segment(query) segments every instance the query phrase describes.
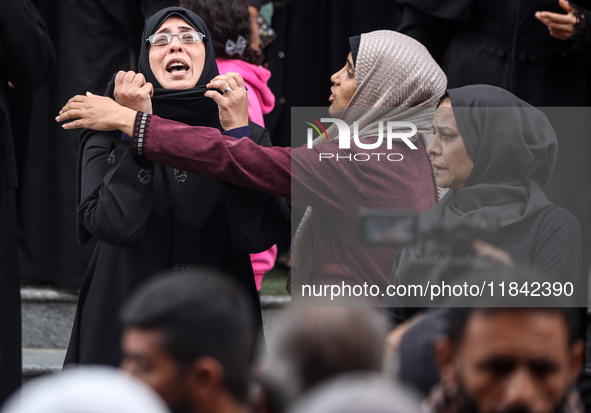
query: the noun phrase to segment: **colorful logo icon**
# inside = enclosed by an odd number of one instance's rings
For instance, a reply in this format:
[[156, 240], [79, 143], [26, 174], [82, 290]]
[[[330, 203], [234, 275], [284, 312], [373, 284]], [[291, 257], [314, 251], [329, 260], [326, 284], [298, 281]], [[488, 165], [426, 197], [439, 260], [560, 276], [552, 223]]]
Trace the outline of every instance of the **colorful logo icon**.
[[316, 130], [321, 140], [325, 139], [328, 140], [327, 133], [325, 129], [321, 123], [315, 119], [312, 118], [307, 116], [302, 116], [305, 118], [309, 120], [309, 121], [304, 123], [309, 125]]

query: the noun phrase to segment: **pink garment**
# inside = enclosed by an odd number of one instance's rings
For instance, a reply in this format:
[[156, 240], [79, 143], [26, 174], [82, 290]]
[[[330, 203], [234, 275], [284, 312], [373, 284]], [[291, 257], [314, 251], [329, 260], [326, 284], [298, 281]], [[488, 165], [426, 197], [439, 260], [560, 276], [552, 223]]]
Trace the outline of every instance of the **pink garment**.
[[248, 91], [249, 120], [265, 127], [263, 115], [269, 113], [274, 107], [275, 101], [275, 97], [268, 86], [267, 83], [271, 76], [271, 72], [263, 67], [254, 65], [241, 60], [236, 59], [216, 58], [216, 60], [220, 74], [224, 74], [230, 72], [235, 72], [240, 73], [244, 80]]
[[260, 291], [262, 285], [262, 281], [265, 274], [274, 267], [277, 256], [277, 246], [273, 245], [272, 247], [265, 251], [258, 253], [250, 254], [251, 261], [256, 285], [258, 291]]
[[[262, 67], [236, 59], [216, 58], [218, 69], [220, 74], [225, 74], [229, 72], [235, 72], [240, 73], [244, 80], [247, 88], [249, 112], [249, 120], [258, 124], [264, 127], [264, 119], [263, 115], [268, 113], [273, 109], [275, 101], [275, 97], [268, 86], [267, 83], [271, 75], [270, 71]], [[268, 250], [255, 254], [250, 254], [257, 290], [260, 290], [264, 274], [274, 267], [275, 262], [277, 255], [277, 246], [275, 245]]]

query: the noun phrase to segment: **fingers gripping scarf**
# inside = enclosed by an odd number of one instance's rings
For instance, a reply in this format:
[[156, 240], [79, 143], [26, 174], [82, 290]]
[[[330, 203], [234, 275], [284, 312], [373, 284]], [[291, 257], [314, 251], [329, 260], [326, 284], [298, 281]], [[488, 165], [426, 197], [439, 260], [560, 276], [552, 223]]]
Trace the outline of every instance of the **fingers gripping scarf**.
[[[211, 99], [204, 96], [207, 89], [205, 85], [213, 78], [218, 75], [218, 69], [215, 60], [215, 53], [209, 29], [203, 20], [192, 11], [179, 7], [168, 7], [154, 14], [146, 23], [142, 36], [142, 44], [138, 61], [138, 72], [143, 74], [148, 82], [152, 83], [154, 90], [154, 94], [152, 98], [153, 113], [161, 117], [174, 120], [195, 126], [208, 126], [220, 128], [217, 104]], [[161, 86], [151, 69], [149, 57], [149, 53], [151, 46], [147, 39], [150, 35], [154, 34], [163, 23], [170, 17], [178, 17], [184, 20], [198, 31], [205, 35], [203, 42], [206, 50], [204, 66], [199, 79], [194, 87], [186, 89], [166, 89]], [[114, 88], [114, 76], [107, 88], [106, 96], [112, 96]]]

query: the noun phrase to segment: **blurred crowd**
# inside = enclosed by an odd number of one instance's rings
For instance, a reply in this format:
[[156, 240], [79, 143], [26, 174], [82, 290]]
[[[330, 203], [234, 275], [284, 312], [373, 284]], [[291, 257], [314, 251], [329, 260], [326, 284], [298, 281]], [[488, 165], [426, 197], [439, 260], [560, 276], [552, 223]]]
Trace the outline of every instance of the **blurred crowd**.
[[[401, 358], [410, 357], [396, 345], [386, 343], [387, 323], [377, 308], [365, 307], [293, 307], [284, 311], [275, 322], [268, 337], [268, 352], [264, 350], [261, 338], [256, 335], [249, 301], [241, 289], [226, 275], [210, 270], [197, 270], [192, 272], [160, 274], [141, 286], [124, 305], [121, 315], [124, 331], [121, 345], [123, 354], [120, 369], [92, 366], [68, 367], [61, 373], [32, 380], [11, 398], [2, 411], [6, 413], [75, 412], [170, 412], [174, 413], [211, 412], [221, 413], [262, 412], [582, 412], [589, 401], [589, 381], [581, 375], [585, 349], [584, 341], [576, 338], [577, 312], [564, 308], [452, 308], [437, 311], [441, 327], [435, 340], [415, 347], [410, 361], [417, 377], [431, 374], [425, 360], [432, 360], [440, 377], [425, 394], [416, 380], [409, 380], [400, 372]], [[506, 276], [519, 277], [523, 270], [511, 270]]]

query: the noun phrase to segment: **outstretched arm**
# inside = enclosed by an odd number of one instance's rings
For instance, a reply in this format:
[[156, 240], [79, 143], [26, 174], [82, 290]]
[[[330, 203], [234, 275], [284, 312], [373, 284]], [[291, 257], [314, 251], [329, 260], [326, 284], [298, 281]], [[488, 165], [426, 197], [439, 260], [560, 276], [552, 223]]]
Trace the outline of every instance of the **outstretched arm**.
[[110, 131], [119, 130], [131, 136], [137, 112], [136, 111], [120, 105], [111, 98], [95, 95], [87, 91], [86, 95], [76, 95], [69, 100], [56, 117], [56, 121], [60, 122], [68, 120], [73, 120], [61, 126], [65, 129], [87, 128], [97, 131]]
[[[134, 152], [138, 155], [143, 156], [158, 164], [166, 165], [283, 197], [291, 200], [292, 188], [296, 197], [304, 199], [306, 204], [335, 211], [371, 203], [372, 197], [368, 195], [372, 188], [392, 185], [390, 169], [382, 166], [383, 162], [351, 162], [347, 164], [340, 162], [319, 162], [319, 152], [328, 152], [335, 157], [350, 158], [353, 154], [347, 149], [340, 149], [337, 141], [311, 148], [297, 148], [294, 153], [298, 155], [292, 158], [292, 149], [276, 147], [264, 148], [248, 139], [235, 139], [244, 135], [225, 136], [217, 129], [198, 126], [191, 126], [122, 107], [110, 99], [93, 95], [73, 97], [62, 110], [57, 121], [76, 119], [72, 122], [64, 124], [65, 128], [87, 127], [96, 130], [120, 130], [133, 137]], [[241, 77], [237, 74], [216, 76], [208, 86], [211, 90], [205, 93], [218, 103], [221, 125], [227, 132], [238, 131], [248, 123], [248, 105]], [[368, 179], [372, 179], [373, 185], [351, 185]], [[403, 177], [396, 175], [397, 182], [404, 182]], [[402, 149], [393, 148], [387, 150], [395, 152]], [[292, 164], [295, 172], [292, 177]], [[432, 179], [429, 172], [428, 181]]]
[[[134, 149], [144, 148], [141, 153], [156, 163], [173, 166], [190, 172], [203, 174], [211, 177], [284, 197], [289, 199], [291, 194], [291, 148], [264, 148], [247, 139], [237, 139], [222, 135], [220, 131], [214, 128], [187, 125], [138, 112], [120, 105], [112, 99], [88, 93], [71, 98], [55, 120], [59, 122], [73, 120], [61, 126], [66, 129], [85, 128], [104, 131], [119, 130], [134, 138]], [[215, 78], [210, 85], [222, 90], [229, 86], [233, 89], [223, 95], [213, 90], [206, 94], [213, 94], [220, 107], [220, 117], [225, 113], [221, 123], [226, 129], [232, 126], [248, 125], [246, 109], [246, 122], [242, 119], [244, 113], [229, 110], [242, 96], [240, 87], [231, 76], [226, 75]], [[142, 119], [149, 122], [140, 136], [140, 127]], [[150, 140], [150, 135], [157, 135], [159, 139]], [[140, 138], [141, 145], [137, 146]]]
[[[156, 116], [151, 116], [143, 139], [144, 156], [157, 164], [172, 165], [180, 169], [209, 176], [214, 178], [291, 199], [291, 148], [273, 147], [263, 147], [248, 139], [238, 139], [223, 135], [217, 129], [205, 127], [190, 126], [177, 122], [160, 118]], [[139, 143], [134, 141], [135, 148]], [[150, 138], [157, 135], [157, 139]]]

